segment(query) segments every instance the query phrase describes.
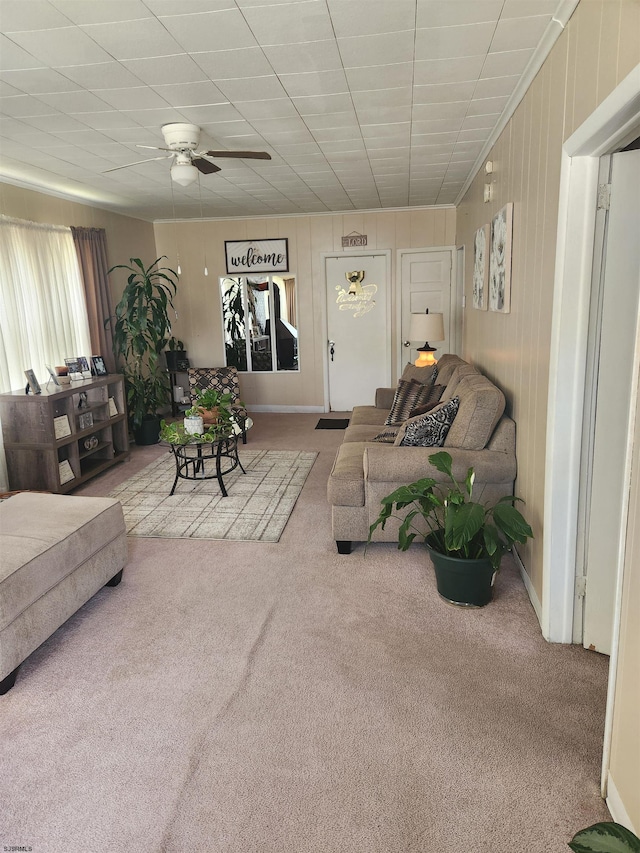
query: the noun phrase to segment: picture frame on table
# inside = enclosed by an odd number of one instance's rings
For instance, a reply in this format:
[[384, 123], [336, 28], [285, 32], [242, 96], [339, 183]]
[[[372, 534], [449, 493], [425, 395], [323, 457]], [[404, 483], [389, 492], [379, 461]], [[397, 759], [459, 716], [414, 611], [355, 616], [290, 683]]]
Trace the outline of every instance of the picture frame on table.
[[86, 412], [78, 415], [78, 422], [79, 430], [83, 430], [88, 428], [93, 427], [93, 416], [91, 412]]
[[108, 372], [103, 358], [101, 355], [93, 355], [91, 358], [92, 367], [92, 371], [95, 376], [107, 376]]
[[88, 359], [83, 356], [78, 356], [77, 359], [83, 379], [90, 379], [92, 376], [92, 374]]
[[84, 379], [83, 378], [81, 366], [76, 356], [73, 358], [65, 358], [64, 361], [68, 369], [68, 376], [71, 381]]
[[27, 380], [26, 393], [39, 394], [41, 393], [41, 387], [34, 373], [33, 369], [28, 369], [24, 371]]
[[54, 370], [49, 364], [45, 365], [50, 377], [48, 381], [52, 381], [56, 387], [61, 387], [61, 383], [58, 376]]

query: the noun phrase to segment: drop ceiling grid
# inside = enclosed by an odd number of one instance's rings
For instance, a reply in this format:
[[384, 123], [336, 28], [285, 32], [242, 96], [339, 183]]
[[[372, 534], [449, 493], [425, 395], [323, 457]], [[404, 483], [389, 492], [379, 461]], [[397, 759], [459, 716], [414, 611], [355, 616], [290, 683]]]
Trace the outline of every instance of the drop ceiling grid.
[[[264, 148], [272, 154], [272, 163], [223, 165], [224, 175], [238, 183], [247, 213], [294, 206], [298, 211], [451, 203], [463, 184], [558, 3], [554, 0], [457, 0], [456, 4], [421, 0], [274, 0], [190, 0], [189, 6], [172, 7], [160, 0], [132, 0], [116, 4], [80, 4], [67, 0], [2, 0], [0, 15], [0, 131], [3, 153], [14, 164], [48, 169], [56, 176], [79, 181], [131, 197], [147, 186], [157, 190], [157, 209], [171, 200], [167, 164], [161, 161], [104, 176], [101, 171], [142, 157], [135, 144], [162, 145], [159, 124], [170, 121], [192, 121], [202, 126], [211, 148]], [[203, 202], [223, 206], [223, 194], [208, 190], [202, 182]], [[139, 216], [150, 205], [141, 198]], [[236, 53], [248, 62], [236, 66]]]

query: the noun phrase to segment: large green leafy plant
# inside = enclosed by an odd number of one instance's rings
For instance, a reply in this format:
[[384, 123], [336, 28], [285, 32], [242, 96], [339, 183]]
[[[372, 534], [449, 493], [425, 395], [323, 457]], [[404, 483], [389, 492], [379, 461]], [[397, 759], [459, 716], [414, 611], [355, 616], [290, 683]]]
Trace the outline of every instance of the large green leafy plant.
[[640, 839], [632, 832], [620, 824], [613, 822], [601, 822], [579, 831], [568, 845], [574, 853], [640, 853]]
[[159, 267], [163, 255], [146, 268], [139, 258], [130, 258], [130, 265], [115, 265], [108, 272], [120, 269], [128, 270], [129, 274], [122, 296], [115, 309], [115, 316], [111, 320], [113, 328], [113, 351], [124, 375], [130, 423], [134, 429], [139, 428], [146, 416], [155, 416], [159, 408], [166, 404], [170, 393], [168, 376], [159, 366], [159, 357], [171, 332], [168, 310], [173, 307], [173, 299], [176, 293], [178, 278], [177, 273], [168, 267]]
[[[383, 530], [389, 517], [401, 518], [398, 534], [398, 549], [407, 550], [417, 536], [423, 538], [432, 549], [443, 554], [461, 559], [489, 559], [494, 569], [498, 569], [503, 555], [515, 542], [524, 543], [533, 535], [531, 528], [513, 504], [518, 499], [513, 496], [506, 496], [492, 504], [486, 505], [471, 500], [475, 475], [472, 467], [468, 469], [464, 484], [459, 484], [452, 474], [452, 457], [448, 452], [442, 451], [429, 456], [430, 464], [449, 478], [450, 485], [446, 486], [431, 478], [424, 478], [400, 488], [381, 500], [382, 509], [377, 520], [370, 526], [369, 543], [376, 528], [381, 525]], [[426, 530], [417, 527], [414, 522], [418, 517], [424, 519]], [[409, 511], [401, 516], [395, 514], [410, 507]]]

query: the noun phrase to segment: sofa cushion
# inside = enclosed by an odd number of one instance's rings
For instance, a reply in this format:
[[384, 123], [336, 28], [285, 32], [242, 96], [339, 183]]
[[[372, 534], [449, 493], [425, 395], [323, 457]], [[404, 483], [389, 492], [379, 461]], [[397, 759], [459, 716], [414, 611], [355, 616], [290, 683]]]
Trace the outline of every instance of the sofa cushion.
[[430, 385], [434, 383], [435, 379], [435, 371], [436, 365], [432, 365], [425, 367], [416, 367], [414, 363], [408, 362], [403, 370], [401, 378], [402, 380], [409, 381], [414, 380], [426, 385]]
[[350, 421], [350, 426], [365, 425], [383, 426], [389, 413], [389, 408], [385, 409], [374, 406], [366, 406], [363, 405], [354, 407]]
[[[381, 425], [361, 424], [356, 425], [350, 426], [346, 429], [343, 441], [348, 443], [357, 442], [372, 441], [381, 430]], [[396, 427], [394, 431], [398, 431]]]
[[441, 399], [442, 402], [446, 402], [456, 395], [459, 382], [466, 376], [473, 375], [480, 375], [480, 371], [472, 365], [465, 362], [457, 366], [454, 370], [447, 384]]
[[400, 425], [408, 418], [412, 409], [427, 400], [431, 389], [429, 385], [425, 385], [414, 380], [407, 381], [400, 379], [391, 409], [384, 423], [388, 426]]
[[481, 374], [472, 374], [464, 377], [456, 384], [456, 395], [460, 402], [458, 412], [445, 441], [445, 446], [474, 450], [481, 450], [487, 445], [495, 428], [505, 409], [505, 398], [503, 392]]
[[467, 363], [457, 355], [450, 353], [444, 353], [437, 362], [438, 372], [437, 382], [443, 385], [447, 385], [456, 367]]
[[446, 403], [439, 405], [432, 411], [407, 420], [399, 431], [394, 442], [395, 446], [436, 447], [442, 447], [458, 411], [459, 401], [457, 397]]

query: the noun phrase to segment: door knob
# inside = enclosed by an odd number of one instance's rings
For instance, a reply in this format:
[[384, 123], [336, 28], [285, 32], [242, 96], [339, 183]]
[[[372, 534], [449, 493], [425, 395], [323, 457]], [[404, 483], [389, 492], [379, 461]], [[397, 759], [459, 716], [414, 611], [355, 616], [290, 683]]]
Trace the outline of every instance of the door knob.
[[333, 363], [334, 359], [335, 347], [335, 341], [334, 341], [329, 340], [328, 342], [330, 349], [329, 351], [330, 353], [331, 360]]
[[403, 343], [403, 346], [406, 348], [410, 347], [410, 342], [409, 340], [405, 340]]

